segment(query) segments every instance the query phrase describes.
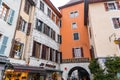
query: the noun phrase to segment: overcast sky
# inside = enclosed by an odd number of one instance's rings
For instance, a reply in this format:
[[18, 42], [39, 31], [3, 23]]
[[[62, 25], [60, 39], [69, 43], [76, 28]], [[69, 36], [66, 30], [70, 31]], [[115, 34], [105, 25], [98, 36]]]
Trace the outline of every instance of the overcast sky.
[[49, 0], [57, 7], [59, 7], [65, 4], [69, 1], [71, 0]]

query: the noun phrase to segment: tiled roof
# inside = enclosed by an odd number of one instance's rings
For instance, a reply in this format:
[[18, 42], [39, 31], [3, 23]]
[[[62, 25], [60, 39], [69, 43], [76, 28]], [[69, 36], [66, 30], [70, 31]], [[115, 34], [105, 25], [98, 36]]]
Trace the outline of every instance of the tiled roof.
[[82, 0], [71, 0], [66, 4], [64, 5], [69, 5], [80, 1], [84, 1]]
[[64, 5], [60, 7], [59, 8], [59, 9], [67, 7], [80, 3], [84, 1], [85, 0], [70, 0], [69, 2]]

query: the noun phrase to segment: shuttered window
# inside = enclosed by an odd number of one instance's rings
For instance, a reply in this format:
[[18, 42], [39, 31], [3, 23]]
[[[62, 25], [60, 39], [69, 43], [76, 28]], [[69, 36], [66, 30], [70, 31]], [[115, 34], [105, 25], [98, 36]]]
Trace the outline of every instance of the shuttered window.
[[40, 57], [41, 45], [40, 43], [34, 41], [33, 46], [33, 48], [32, 57], [39, 58]]
[[73, 57], [78, 58], [84, 57], [83, 56], [83, 48], [74, 48], [72, 49], [73, 51]]
[[38, 19], [36, 19], [36, 28], [37, 30], [42, 32], [43, 30], [44, 23], [40, 20]]
[[44, 4], [41, 0], [40, 3], [40, 10], [44, 12]]
[[109, 3], [104, 3], [105, 9], [106, 11], [113, 10], [120, 10], [120, 3], [118, 2], [107, 2]]
[[5, 22], [8, 18], [8, 16], [10, 8], [4, 3], [2, 3], [2, 5], [0, 7], [0, 18], [4, 20]]
[[30, 12], [31, 5], [28, 0], [25, 0], [25, 5], [24, 10], [28, 15]]
[[47, 12], [47, 16], [51, 18], [51, 11], [48, 7]]
[[120, 28], [120, 18], [112, 18], [113, 24], [115, 29], [116, 29]]
[[6, 36], [4, 36], [3, 39], [2, 43], [0, 47], [0, 54], [4, 54], [5, 52], [5, 50], [7, 46], [8, 37]]

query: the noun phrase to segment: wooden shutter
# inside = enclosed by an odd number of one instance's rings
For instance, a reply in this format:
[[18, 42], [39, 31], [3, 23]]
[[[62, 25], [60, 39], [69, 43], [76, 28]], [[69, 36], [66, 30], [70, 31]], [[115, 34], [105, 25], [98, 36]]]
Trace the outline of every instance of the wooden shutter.
[[17, 23], [17, 29], [20, 30], [22, 25], [22, 17], [20, 16]]
[[31, 35], [30, 34], [31, 28], [31, 23], [28, 23], [27, 32], [27, 36]]
[[118, 10], [119, 9], [120, 11], [120, 3], [118, 2], [116, 2]]
[[8, 37], [4, 36], [3, 39], [2, 44], [0, 50], [0, 54], [4, 54], [5, 50], [7, 46], [6, 46], [8, 39]]
[[9, 18], [8, 16], [8, 21], [7, 21], [9, 25], [10, 23], [10, 26], [13, 22], [13, 20], [15, 12], [14, 10], [10, 9]]
[[107, 11], [108, 11], [108, 7], [107, 3], [104, 3], [105, 9]]
[[62, 63], [62, 52], [60, 52], [60, 63]]
[[81, 57], [84, 57], [83, 50], [83, 48], [81, 48]]
[[34, 40], [33, 45], [33, 47], [32, 56], [35, 57], [36, 49], [36, 42]]
[[55, 61], [57, 64], [58, 60], [58, 51], [56, 51], [56, 55], [55, 59], [56, 59]]
[[75, 56], [74, 49], [76, 48], [72, 48], [72, 53], [74, 58]]

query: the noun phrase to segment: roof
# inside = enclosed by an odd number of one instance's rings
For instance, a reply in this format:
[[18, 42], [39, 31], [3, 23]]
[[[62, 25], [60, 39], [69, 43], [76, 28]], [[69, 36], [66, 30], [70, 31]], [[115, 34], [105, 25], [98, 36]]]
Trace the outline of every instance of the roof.
[[63, 16], [61, 14], [57, 9], [52, 3], [50, 0], [44, 0], [45, 3], [57, 14], [57, 16], [61, 18]]
[[58, 8], [60, 9], [68, 7], [74, 5], [78, 4], [84, 1], [85, 0], [70, 0], [69, 2], [64, 5]]
[[110, 1], [114, 1], [112, 0], [89, 0], [89, 3], [94, 3], [101, 2]]

